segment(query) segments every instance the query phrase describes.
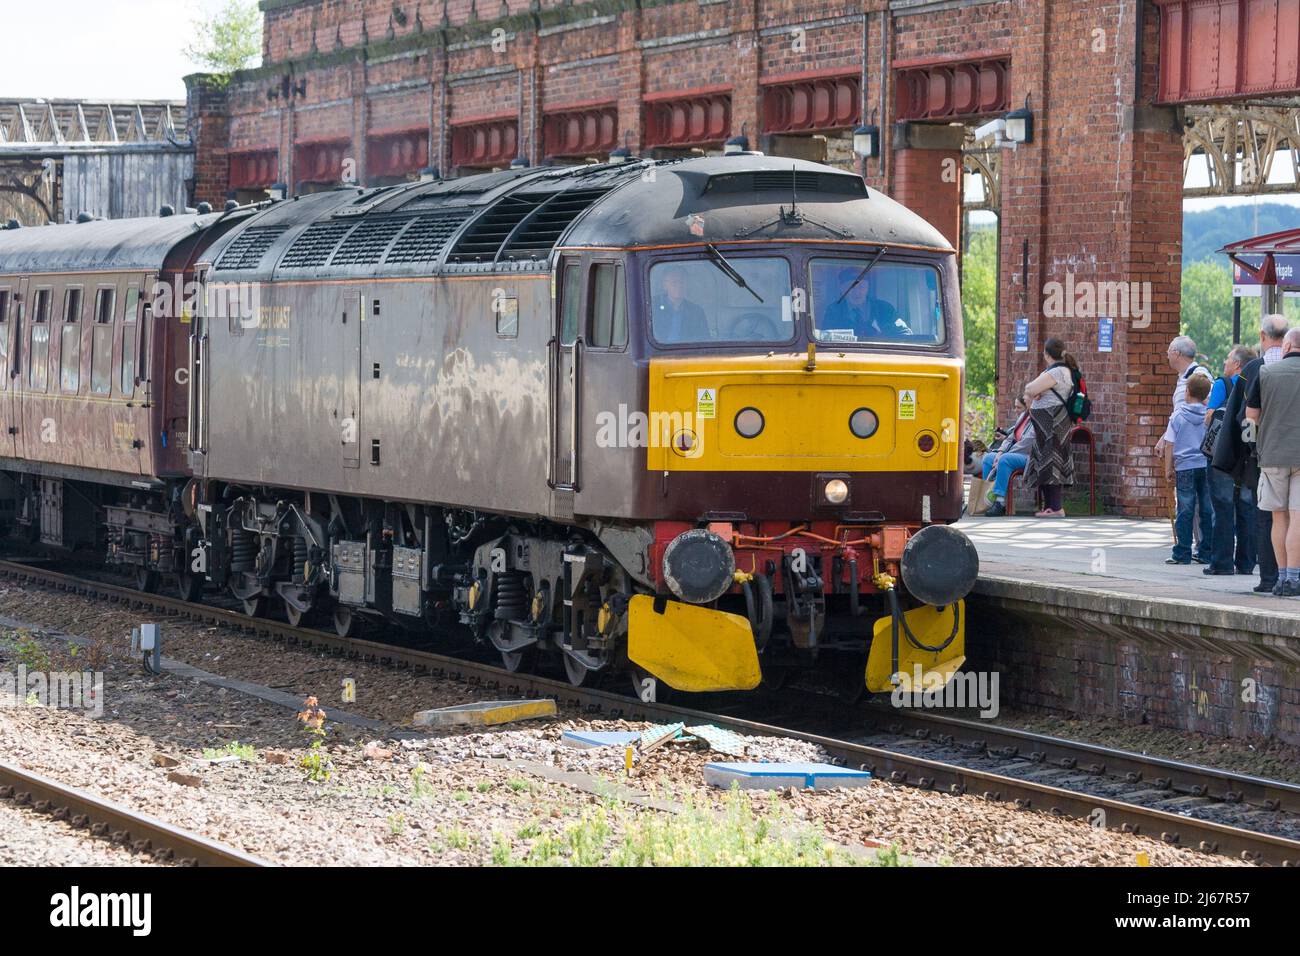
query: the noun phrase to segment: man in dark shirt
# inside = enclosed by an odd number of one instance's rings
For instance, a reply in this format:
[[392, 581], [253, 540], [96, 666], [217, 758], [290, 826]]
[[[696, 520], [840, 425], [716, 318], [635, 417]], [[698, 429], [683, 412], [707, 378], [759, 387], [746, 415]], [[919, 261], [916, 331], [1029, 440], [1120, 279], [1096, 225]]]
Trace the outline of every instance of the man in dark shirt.
[[[1246, 427], [1246, 400], [1251, 386], [1264, 366], [1263, 356], [1243, 366], [1225, 407], [1224, 423], [1220, 430], [1212, 462], [1213, 467], [1230, 475], [1244, 487], [1257, 488], [1259, 481], [1259, 468], [1255, 450], [1254, 430]], [[1278, 583], [1278, 569], [1271, 542], [1272, 512], [1256, 507], [1255, 542], [1260, 581], [1253, 591], [1260, 593], [1271, 593]]]
[[685, 296], [685, 277], [682, 269], [674, 265], [661, 266], [665, 273], [662, 278], [662, 294], [656, 297], [653, 324], [655, 338], [662, 343], [698, 342], [718, 338], [716, 329], [710, 326], [702, 308]]
[[1282, 360], [1264, 368], [1251, 384], [1246, 401], [1246, 419], [1257, 427], [1257, 452], [1261, 473], [1259, 488], [1259, 507], [1272, 513], [1272, 545], [1279, 568], [1279, 579], [1272, 593], [1282, 597], [1300, 596], [1300, 329], [1292, 329], [1285, 335]]

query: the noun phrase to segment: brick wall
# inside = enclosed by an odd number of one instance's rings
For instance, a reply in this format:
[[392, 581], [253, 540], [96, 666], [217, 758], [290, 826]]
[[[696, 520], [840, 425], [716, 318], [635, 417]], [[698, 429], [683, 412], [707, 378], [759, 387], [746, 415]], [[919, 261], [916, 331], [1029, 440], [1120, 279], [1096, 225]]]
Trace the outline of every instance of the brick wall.
[[1003, 705], [1022, 710], [1071, 716], [1115, 718], [1123, 723], [1197, 732], [1222, 737], [1273, 739], [1300, 745], [1300, 669], [1274, 659], [1210, 650], [1197, 641], [1152, 634], [1147, 637], [1112, 633], [1113, 628], [1076, 625], [1054, 618], [1028, 618], [997, 607], [984, 608], [979, 598], [973, 598], [968, 636], [968, 670], [998, 672]]
[[[1102, 503], [1108, 509], [1143, 515], [1166, 514], [1167, 492], [1151, 449], [1163, 428], [1173, 384], [1163, 353], [1177, 326], [1181, 229], [1181, 139], [1170, 112], [1150, 108], [1157, 76], [1157, 9], [1147, 4], [1145, 23], [1136, 23], [1136, 5], [1124, 0], [942, 0], [899, 5], [882, 0], [446, 0], [266, 0], [265, 66], [236, 75], [226, 95], [227, 129], [214, 117], [203, 126], [200, 148], [203, 198], [219, 198], [223, 150], [278, 149], [281, 179], [293, 183], [294, 144], [342, 136], [350, 139], [364, 181], [367, 133], [427, 127], [430, 163], [450, 169], [450, 128], [474, 120], [507, 116], [517, 121], [520, 151], [535, 163], [542, 160], [541, 120], [549, 110], [617, 103], [619, 138], [636, 150], [642, 143], [645, 97], [691, 90], [724, 90], [731, 98], [731, 131], [760, 142], [764, 80], [860, 70], [865, 118], [883, 129], [882, 156], [859, 165], [870, 184], [904, 199], [957, 243], [959, 184], [945, 176], [944, 156], [894, 149], [896, 70], [945, 61], [1008, 58], [1010, 103], [1030, 101], [1036, 124], [1034, 143], [1002, 152], [999, 324], [999, 395], [1004, 419], [1019, 388], [1041, 369], [1040, 346], [1050, 336], [1061, 336], [1081, 359], [1093, 393]], [[1114, 352], [1097, 352], [1098, 315], [1046, 315], [1048, 283], [1121, 283], [1152, 309], [1148, 320], [1116, 315]], [[1014, 351], [1015, 318], [1029, 319], [1030, 351]], [[1136, 71], [1138, 29], [1144, 32], [1143, 75]]]

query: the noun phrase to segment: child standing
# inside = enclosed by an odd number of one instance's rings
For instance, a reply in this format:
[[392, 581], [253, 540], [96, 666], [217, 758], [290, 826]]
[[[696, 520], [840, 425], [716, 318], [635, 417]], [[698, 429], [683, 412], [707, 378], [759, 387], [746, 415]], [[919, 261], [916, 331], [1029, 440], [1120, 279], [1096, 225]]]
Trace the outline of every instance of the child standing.
[[[1186, 398], [1170, 418], [1168, 435], [1173, 439], [1165, 444], [1165, 477], [1175, 479], [1177, 492], [1176, 543], [1167, 564], [1188, 565], [1194, 560], [1200, 564], [1208, 564], [1211, 558], [1213, 514], [1209, 483], [1208, 461], [1201, 449], [1205, 434], [1206, 402], [1213, 384], [1204, 376], [1192, 376], [1187, 382]], [[1192, 555], [1194, 515], [1199, 511], [1202, 533], [1199, 553]]]

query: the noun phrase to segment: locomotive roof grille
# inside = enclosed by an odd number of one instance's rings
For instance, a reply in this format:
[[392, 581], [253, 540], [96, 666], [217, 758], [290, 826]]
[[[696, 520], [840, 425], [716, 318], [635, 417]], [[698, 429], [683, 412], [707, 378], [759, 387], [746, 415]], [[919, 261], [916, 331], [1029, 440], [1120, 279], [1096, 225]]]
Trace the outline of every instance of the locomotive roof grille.
[[610, 190], [607, 186], [542, 193], [509, 194], [487, 211], [467, 230], [448, 257], [448, 263], [464, 264], [527, 260], [545, 260], [568, 227], [588, 208]]
[[861, 198], [868, 196], [865, 185], [860, 177], [844, 174], [791, 170], [767, 170], [720, 174], [709, 177], [704, 189], [704, 193], [724, 193], [780, 190], [788, 193], [795, 189], [798, 193], [832, 193]]
[[469, 227], [448, 256], [448, 263], [478, 263], [495, 261], [500, 251], [514, 231], [532, 211], [545, 201], [546, 196], [509, 194], [487, 210]]
[[441, 215], [426, 215], [416, 218], [411, 226], [401, 233], [389, 250], [384, 260], [386, 264], [404, 264], [430, 262], [437, 260], [445, 246], [468, 216], [472, 210], [463, 209]]
[[215, 267], [221, 270], [245, 270], [257, 268], [265, 254], [273, 244], [275, 240], [287, 230], [288, 226], [262, 226], [247, 229], [240, 233], [223, 252]]
[[608, 192], [608, 188], [588, 188], [571, 190], [555, 194], [518, 227], [501, 252], [503, 258], [527, 258], [546, 259], [570, 224], [582, 213]]
[[382, 261], [385, 253], [398, 235], [414, 221], [414, 217], [406, 216], [396, 217], [389, 216], [370, 219], [362, 219], [338, 247], [329, 262], [330, 266], [355, 265], [375, 265]]
[[305, 268], [325, 266], [343, 239], [356, 223], [349, 221], [337, 221], [328, 220], [313, 223], [297, 237], [283, 256], [280, 262], [280, 268]]

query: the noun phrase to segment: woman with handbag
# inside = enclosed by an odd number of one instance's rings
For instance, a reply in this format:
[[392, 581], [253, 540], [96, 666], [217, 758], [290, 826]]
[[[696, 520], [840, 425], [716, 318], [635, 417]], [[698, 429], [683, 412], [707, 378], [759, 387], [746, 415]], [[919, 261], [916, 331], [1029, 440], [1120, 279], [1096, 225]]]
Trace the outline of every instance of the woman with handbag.
[[1037, 487], [1043, 498], [1044, 508], [1035, 516], [1056, 518], [1065, 516], [1063, 505], [1063, 488], [1074, 484], [1074, 463], [1069, 439], [1074, 423], [1067, 406], [1076, 389], [1080, 376], [1077, 360], [1066, 349], [1062, 340], [1052, 337], [1045, 342], [1044, 357], [1047, 367], [1040, 375], [1026, 385], [1022, 397], [1029, 410], [1034, 432], [1034, 445], [1024, 475], [1024, 483], [1030, 487]]

